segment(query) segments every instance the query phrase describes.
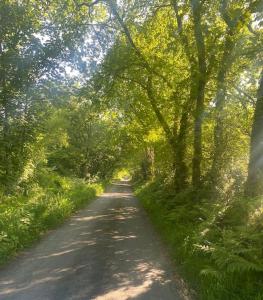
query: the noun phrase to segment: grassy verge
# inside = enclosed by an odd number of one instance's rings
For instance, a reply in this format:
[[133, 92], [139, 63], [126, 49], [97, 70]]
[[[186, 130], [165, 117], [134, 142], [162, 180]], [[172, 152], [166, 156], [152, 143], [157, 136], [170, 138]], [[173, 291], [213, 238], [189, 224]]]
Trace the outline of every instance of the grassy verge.
[[200, 195], [201, 200], [193, 202], [193, 191], [186, 191], [177, 195], [169, 187], [162, 185], [159, 181], [135, 186], [135, 192], [157, 228], [169, 246], [178, 267], [179, 272], [196, 292], [198, 299], [207, 300], [249, 300], [263, 300], [263, 294], [263, 212], [262, 199], [255, 199], [249, 203], [246, 199], [239, 199], [211, 201]]
[[87, 204], [103, 191], [103, 184], [88, 184], [79, 179], [65, 178], [53, 173], [41, 174], [37, 184], [32, 185], [27, 191], [18, 192], [13, 195], [8, 197], [2, 195], [0, 205], [0, 264], [3, 264], [20, 250], [31, 245], [34, 241], [38, 240], [43, 233], [50, 229], [54, 228], [60, 224], [74, 212]]

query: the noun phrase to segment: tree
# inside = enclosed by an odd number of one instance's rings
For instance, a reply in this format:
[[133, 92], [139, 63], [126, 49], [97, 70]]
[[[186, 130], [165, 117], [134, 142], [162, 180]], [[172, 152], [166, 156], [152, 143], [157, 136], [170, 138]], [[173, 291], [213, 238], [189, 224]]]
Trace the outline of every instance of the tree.
[[[254, 1], [250, 2], [247, 8], [244, 8], [242, 2], [242, 9], [239, 7], [232, 7], [232, 12], [227, 1], [222, 1], [220, 9], [220, 14], [226, 25], [226, 31], [224, 34], [224, 41], [223, 50], [219, 62], [219, 66], [216, 77], [215, 113], [214, 143], [213, 160], [211, 170], [211, 183], [213, 187], [216, 187], [217, 183], [220, 183], [222, 176], [222, 172], [224, 161], [223, 157], [224, 153], [224, 143], [223, 139], [224, 131], [224, 110], [227, 92], [227, 79], [228, 74], [235, 65], [235, 62], [240, 64], [240, 60], [246, 56], [242, 52], [237, 50], [236, 48], [240, 39], [249, 40], [254, 38], [253, 34], [247, 30], [247, 26], [250, 24], [252, 17], [252, 13], [256, 11], [258, 7], [258, 2]], [[250, 56], [248, 64], [254, 59]], [[238, 72], [236, 76], [240, 76], [240, 72]], [[232, 80], [235, 75], [232, 72]]]
[[263, 70], [261, 73], [257, 95], [257, 100], [254, 115], [252, 127], [250, 149], [250, 155], [248, 169], [248, 175], [246, 185], [245, 194], [252, 197], [262, 195], [263, 191], [263, 161], [262, 157], [263, 149], [263, 129], [262, 131], [263, 125]]

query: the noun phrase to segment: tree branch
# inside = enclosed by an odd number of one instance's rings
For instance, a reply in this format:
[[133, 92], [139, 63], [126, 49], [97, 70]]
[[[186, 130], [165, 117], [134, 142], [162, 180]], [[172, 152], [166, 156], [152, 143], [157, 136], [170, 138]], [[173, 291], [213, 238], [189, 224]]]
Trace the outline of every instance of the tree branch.
[[135, 44], [129, 30], [127, 26], [124, 22], [122, 18], [120, 16], [117, 9], [116, 5], [113, 0], [108, 0], [110, 7], [114, 15], [122, 28], [127, 39], [129, 43], [134, 50], [137, 55], [141, 61], [146, 70], [151, 74], [151, 73], [162, 79], [167, 85], [168, 87], [172, 89], [173, 88], [171, 84], [167, 78], [158, 72], [153, 68], [150, 65], [146, 59], [143, 55], [140, 50]]
[[88, 7], [89, 8], [90, 8], [99, 3], [100, 2], [104, 2], [101, 0], [95, 0], [92, 2], [86, 2], [78, 3], [76, 2], [78, 1], [74, 0], [75, 4], [78, 8], [80, 8], [84, 6]]

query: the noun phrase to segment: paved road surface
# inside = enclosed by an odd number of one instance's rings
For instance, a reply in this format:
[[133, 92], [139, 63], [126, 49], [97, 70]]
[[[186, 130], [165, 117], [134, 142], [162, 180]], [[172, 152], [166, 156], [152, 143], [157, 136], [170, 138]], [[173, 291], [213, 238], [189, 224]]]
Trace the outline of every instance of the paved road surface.
[[0, 271], [0, 300], [7, 300], [14, 299], [18, 300], [70, 299], [123, 300], [127, 299], [148, 300], [175, 300], [182, 299], [179, 295], [174, 279], [171, 263], [164, 250], [162, 244], [153, 229], [145, 213], [133, 196], [129, 185], [123, 182], [111, 186], [108, 191], [83, 210], [73, 217], [60, 228], [47, 234], [37, 245], [20, 256]]

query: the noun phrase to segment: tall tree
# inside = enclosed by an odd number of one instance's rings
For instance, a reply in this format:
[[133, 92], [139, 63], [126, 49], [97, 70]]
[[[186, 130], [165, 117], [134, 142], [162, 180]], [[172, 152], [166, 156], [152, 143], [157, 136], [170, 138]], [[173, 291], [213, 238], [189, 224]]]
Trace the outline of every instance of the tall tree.
[[235, 13], [231, 15], [228, 1], [223, 0], [220, 6], [220, 14], [226, 25], [226, 31], [223, 36], [224, 40], [223, 51], [220, 59], [219, 60], [219, 66], [216, 78], [216, 86], [217, 84], [215, 99], [215, 117], [214, 140], [213, 160], [211, 170], [211, 176], [212, 186], [215, 187], [217, 183], [221, 181], [222, 175], [224, 147], [223, 134], [224, 136], [224, 110], [227, 92], [227, 75], [238, 60], [242, 54], [242, 51], [237, 51], [236, 46], [239, 40], [245, 36], [248, 40], [251, 35], [250, 33], [246, 34], [246, 27], [251, 23], [251, 16], [253, 12], [257, 11], [259, 2], [255, 1], [250, 2], [247, 8], [238, 9], [234, 10]]
[[202, 128], [204, 108], [205, 88], [207, 80], [206, 51], [205, 42], [203, 32], [201, 19], [202, 13], [202, 5], [201, 1], [197, 0], [192, 0], [191, 5], [193, 17], [194, 27], [194, 35], [196, 44], [198, 61], [197, 77], [195, 78], [196, 84], [196, 100], [194, 128], [194, 142], [193, 165], [192, 180], [194, 188], [199, 188], [201, 183], [201, 173], [202, 151]]
[[250, 154], [248, 170], [248, 175], [246, 184], [245, 193], [248, 196], [258, 196], [263, 194], [263, 72], [262, 70], [257, 95], [257, 100], [254, 115], [251, 136], [250, 150]]

